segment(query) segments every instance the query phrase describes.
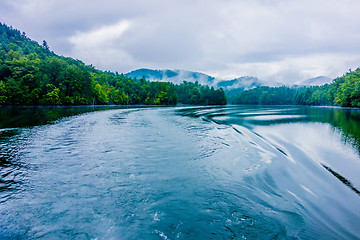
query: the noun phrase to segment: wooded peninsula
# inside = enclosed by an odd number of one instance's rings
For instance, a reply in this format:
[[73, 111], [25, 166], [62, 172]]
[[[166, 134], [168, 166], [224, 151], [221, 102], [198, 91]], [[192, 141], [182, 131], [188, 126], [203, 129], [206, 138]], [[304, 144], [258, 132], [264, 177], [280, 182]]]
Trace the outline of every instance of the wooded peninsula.
[[321, 86], [303, 87], [292, 87], [292, 88], [284, 86], [280, 87], [268, 87], [264, 86], [248, 90], [242, 92], [233, 99], [232, 103], [237, 104], [282, 105], [320, 105], [331, 106], [354, 107], [360, 107], [360, 68], [358, 68], [354, 71], [350, 71], [343, 76], [335, 79], [332, 83]]
[[[103, 71], [97, 69], [91, 65], [86, 65], [81, 61], [68, 57], [60, 56], [51, 51], [45, 39], [41, 45], [27, 37], [25, 33], [0, 22], [0, 105], [106, 105], [110, 104], [121, 105], [176, 105], [177, 103], [197, 105], [227, 105], [227, 98], [223, 88], [215, 89], [206, 85], [202, 85], [197, 82], [184, 82], [180, 84], [175, 84], [168, 82], [156, 82], [145, 79], [131, 78], [117, 72]], [[335, 79], [332, 83], [321, 86], [303, 87], [289, 87], [285, 86], [279, 87], [273, 87], [263, 86], [239, 92], [236, 96], [231, 97], [231, 103], [237, 104], [288, 105], [336, 105], [346, 107], [360, 107], [360, 67], [354, 71], [350, 71], [341, 77]]]
[[82, 61], [67, 57], [60, 56], [51, 51], [45, 39], [41, 45], [27, 37], [25, 33], [4, 24], [0, 23], [0, 105], [87, 105], [91, 104], [98, 105], [110, 104], [123, 105], [135, 105], [139, 104], [152, 105], [174, 105], [178, 103], [200, 105], [225, 105], [227, 102], [224, 90], [211, 88], [198, 83], [184, 82], [178, 85], [166, 82], [151, 82], [145, 79], [132, 79], [122, 74], [98, 70], [91, 65], [85, 65]]

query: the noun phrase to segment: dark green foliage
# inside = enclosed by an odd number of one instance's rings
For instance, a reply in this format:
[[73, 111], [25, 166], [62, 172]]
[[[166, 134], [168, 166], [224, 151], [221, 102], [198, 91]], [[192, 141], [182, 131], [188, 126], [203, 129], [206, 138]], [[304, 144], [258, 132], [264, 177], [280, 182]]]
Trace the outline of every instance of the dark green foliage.
[[296, 89], [292, 89], [287, 87], [279, 87], [275, 88], [264, 86], [256, 88], [250, 90], [244, 91], [237, 96], [232, 103], [237, 104], [246, 104], [277, 105], [289, 105], [293, 104], [293, 100], [296, 93]]
[[[226, 99], [223, 91], [196, 84], [187, 83], [176, 85], [165, 82], [151, 82], [144, 79], [137, 80], [117, 73], [105, 72], [97, 70], [92, 66], [87, 66], [81, 61], [56, 55], [50, 49], [45, 39], [41, 46], [36, 42], [27, 38], [26, 34], [0, 23], [0, 105], [75, 105], [98, 104], [127, 104], [172, 105], [178, 102], [177, 92], [182, 92], [183, 103], [202, 104], [226, 104]], [[190, 94], [189, 99], [186, 94]]]
[[330, 105], [334, 105], [334, 95], [332, 86], [328, 84], [320, 87], [319, 86], [309, 87], [297, 87], [291, 88], [283, 86], [284, 87], [268, 87], [264, 86], [241, 92], [237, 97], [235, 97], [232, 103], [237, 104], [244, 104], [267, 105]]
[[176, 92], [178, 96], [178, 101], [184, 104], [207, 105], [226, 105], [227, 103], [226, 97], [224, 92], [222, 88], [215, 90], [213, 87], [209, 88], [209, 86], [202, 86], [197, 82], [193, 83], [184, 81], [181, 85], [176, 85]]
[[332, 82], [333, 88], [337, 89], [335, 93], [334, 91], [334, 102], [339, 105], [341, 106], [348, 107], [360, 107], [360, 68], [359, 68], [354, 71], [351, 71], [345, 75], [339, 78], [335, 79], [333, 83]]
[[334, 89], [333, 89], [331, 84], [327, 84], [323, 86], [303, 87], [298, 89], [294, 99], [293, 103], [297, 105], [334, 105]]
[[232, 102], [232, 103], [241, 104], [266, 104], [281, 105], [285, 104], [308, 105], [337, 105], [345, 107], [360, 107], [360, 67], [355, 71], [351, 71], [343, 76], [336, 79], [330, 84], [327, 84], [323, 86], [303, 87], [294, 88], [282, 87], [278, 88], [262, 87], [257, 88], [245, 91], [236, 96]]

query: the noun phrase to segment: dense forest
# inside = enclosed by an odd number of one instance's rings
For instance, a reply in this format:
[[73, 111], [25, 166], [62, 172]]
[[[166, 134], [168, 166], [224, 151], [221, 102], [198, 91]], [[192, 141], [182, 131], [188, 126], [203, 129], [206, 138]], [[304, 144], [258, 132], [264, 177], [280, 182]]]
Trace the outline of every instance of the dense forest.
[[298, 105], [336, 105], [344, 107], [360, 107], [360, 67], [354, 71], [350, 71], [341, 77], [335, 79], [331, 84], [327, 84], [323, 86], [303, 87], [295, 87], [291, 88], [283, 86], [284, 87], [264, 87], [264, 86], [248, 90], [240, 93], [233, 99], [232, 103], [237, 104], [254, 104], [277, 105], [289, 105], [293, 104]]
[[184, 104], [205, 105], [226, 105], [227, 103], [226, 97], [224, 92], [222, 88], [215, 90], [214, 87], [209, 88], [209, 86], [205, 86], [198, 84], [198, 82], [193, 83], [184, 81], [183, 84], [176, 85], [176, 92], [178, 97], [178, 101]]
[[27, 37], [25, 33], [0, 23], [0, 105], [62, 105], [115, 104], [123, 105], [142, 104], [157, 105], [161, 104], [170, 105], [179, 103], [190, 104], [226, 104], [225, 92], [221, 89], [217, 90], [195, 83], [185, 82], [179, 85], [165, 82], [151, 82], [145, 79], [132, 79], [121, 74], [97, 70], [91, 65], [85, 65], [82, 61], [67, 57], [59, 56], [50, 50], [45, 39], [41, 45]]

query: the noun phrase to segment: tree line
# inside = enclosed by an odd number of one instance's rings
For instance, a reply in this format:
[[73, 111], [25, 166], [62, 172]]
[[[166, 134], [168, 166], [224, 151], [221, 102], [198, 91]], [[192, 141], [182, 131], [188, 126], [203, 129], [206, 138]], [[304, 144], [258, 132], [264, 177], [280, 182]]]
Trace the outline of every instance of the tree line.
[[171, 105], [179, 103], [194, 104], [226, 104], [226, 97], [222, 89], [217, 90], [195, 83], [186, 82], [176, 85], [166, 82], [151, 82], [145, 79], [133, 79], [121, 74], [97, 70], [91, 65], [85, 65], [82, 61], [67, 57], [59, 56], [50, 50], [46, 41], [41, 45], [30, 39], [23, 33], [4, 24], [0, 23], [0, 105], [68, 105], [107, 104], [130, 105], [138, 104], [159, 105]]
[[189, 82], [184, 81], [181, 85], [176, 85], [176, 92], [178, 97], [178, 101], [184, 104], [201, 105], [227, 105], [227, 99], [225, 93], [222, 88], [217, 90], [212, 87], [210, 88], [209, 86], [200, 84], [196, 81], [195, 83]]
[[332, 83], [321, 86], [303, 87], [268, 87], [264, 86], [244, 91], [237, 95], [231, 102], [235, 104], [251, 104], [274, 105], [324, 105], [333, 106], [333, 105], [345, 107], [360, 107], [360, 68], [358, 68], [354, 71], [350, 71], [342, 76], [335, 79]]

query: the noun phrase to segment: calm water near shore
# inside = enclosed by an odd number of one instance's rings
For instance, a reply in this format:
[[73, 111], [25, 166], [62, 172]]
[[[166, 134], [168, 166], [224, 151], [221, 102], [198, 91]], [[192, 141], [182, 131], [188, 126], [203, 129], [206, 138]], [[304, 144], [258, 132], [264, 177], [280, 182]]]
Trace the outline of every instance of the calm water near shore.
[[322, 107], [274, 106], [229, 106], [193, 107], [45, 107], [0, 108], [0, 239], [360, 239], [360, 110]]

